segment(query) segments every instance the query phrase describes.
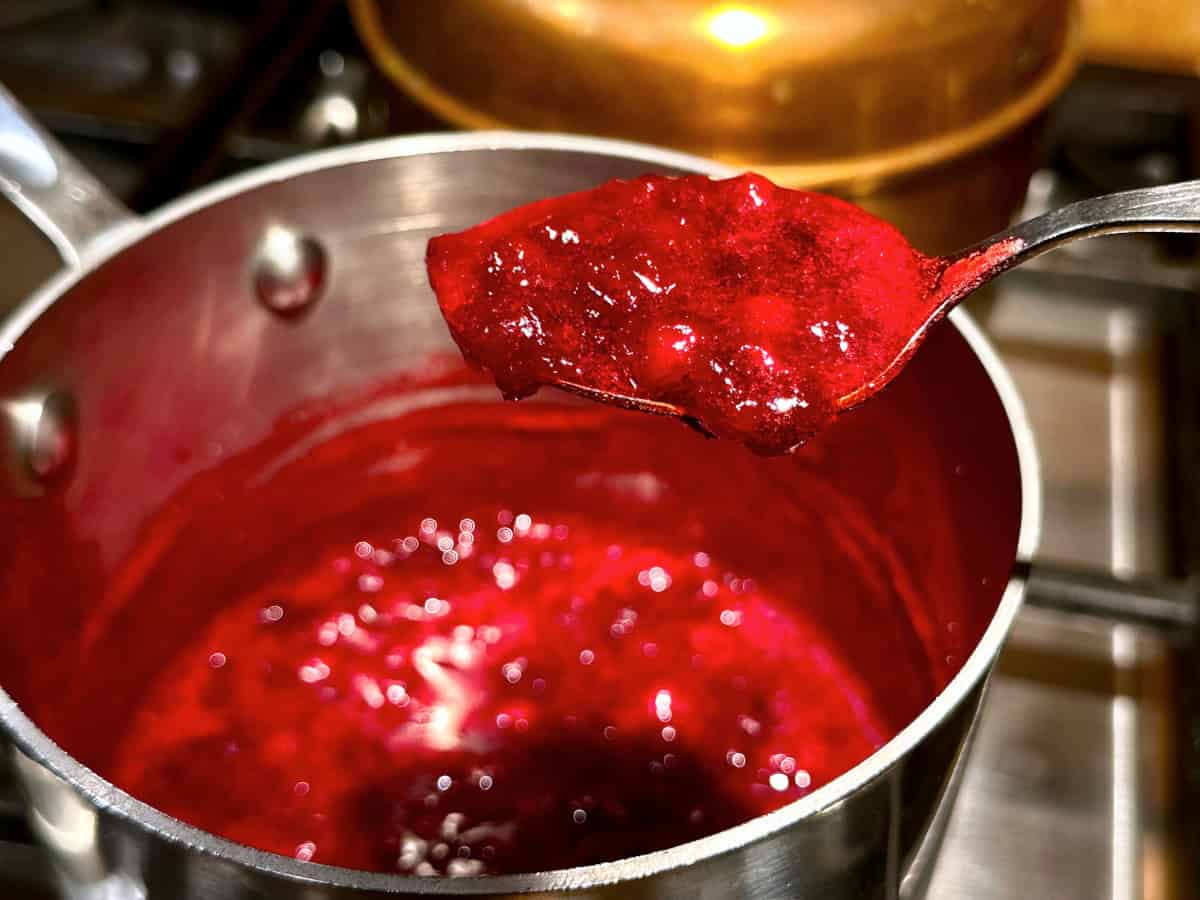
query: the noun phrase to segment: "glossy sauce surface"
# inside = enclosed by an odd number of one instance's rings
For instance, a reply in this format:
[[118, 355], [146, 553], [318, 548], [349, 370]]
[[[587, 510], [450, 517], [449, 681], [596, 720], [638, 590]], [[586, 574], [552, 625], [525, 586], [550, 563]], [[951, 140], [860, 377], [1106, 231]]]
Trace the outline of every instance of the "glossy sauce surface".
[[782, 453], [806, 441], [842, 410], [881, 388], [916, 347], [932, 318], [942, 313], [948, 288], [965, 286], [988, 259], [963, 259], [943, 286], [948, 261], [918, 254], [894, 227], [851, 204], [826, 195], [780, 188], [759, 175], [728, 178], [645, 176], [523, 206], [468, 230], [432, 239], [428, 251], [429, 276], [450, 329], [466, 358], [490, 373], [507, 398], [528, 397], [542, 385], [563, 382], [672, 405], [718, 435], [735, 439], [764, 454]]
[[[23, 688], [18, 670], [3, 674], [21, 703], [52, 736], [114, 783], [173, 816], [234, 840], [302, 859], [382, 871], [454, 875], [544, 870], [628, 857], [710, 834], [800, 798], [863, 759], [919, 713], [962, 663], [989, 619], [1009, 562], [1019, 503], [1010, 486], [962, 465], [971, 440], [989, 440], [992, 418], [968, 410], [958, 445], [909, 414], [925, 390], [917, 379], [898, 386], [893, 407], [864, 408], [795, 457], [765, 461], [730, 443], [706, 441], [668, 421], [582, 403], [499, 404], [493, 390], [451, 367], [440, 381], [391, 385], [353, 403], [318, 406], [280, 424], [271, 437], [198, 476], [152, 519], [79, 630], [79, 644], [40, 664], [41, 688]], [[54, 618], [24, 619], [14, 606], [15, 634], [53, 634]], [[988, 497], [991, 522], [983, 533], [971, 517], [978, 498]], [[80, 592], [63, 581], [63, 607]]]
[[[113, 780], [181, 818], [245, 843], [308, 859], [361, 868], [451, 875], [570, 867], [668, 847], [732, 825], [801, 796], [866, 756], [892, 733], [864, 686], [800, 611], [789, 611], [771, 589], [691, 541], [631, 534], [614, 522], [532, 505], [503, 509], [466, 503], [470, 516], [364, 524], [341, 541], [306, 547], [273, 562], [267, 582], [235, 601], [168, 665], [125, 738]], [[619, 504], [621, 488], [596, 487], [597, 499]]]

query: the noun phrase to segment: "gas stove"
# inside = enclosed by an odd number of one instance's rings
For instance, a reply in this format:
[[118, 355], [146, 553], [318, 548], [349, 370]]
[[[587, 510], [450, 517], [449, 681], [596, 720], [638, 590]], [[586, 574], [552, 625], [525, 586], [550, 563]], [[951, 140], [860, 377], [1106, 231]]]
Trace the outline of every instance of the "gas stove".
[[[1200, 569], [1200, 360], [1200, 246], [1195, 239], [1142, 235], [1078, 243], [1005, 276], [969, 303], [1004, 357], [1028, 406], [1042, 460], [1046, 494], [1044, 538], [1029, 597], [990, 684], [957, 799], [940, 825], [940, 851], [928, 883], [903, 885], [904, 897], [934, 900], [1179, 900], [1197, 892], [1200, 826], [1193, 813], [1200, 788], [1200, 670], [1192, 638], [1197, 614], [1193, 577]], [[59, 0], [53, 3], [10, 2], [0, 14], [0, 83], [5, 83], [126, 202], [141, 211], [223, 175], [322, 145], [442, 127], [390, 87], [365, 59], [340, 4], [262, 2], [249, 14], [237, 3], [108, 4]], [[1096, 193], [1200, 176], [1200, 81], [1089, 66], [1050, 114], [1042, 166], [1030, 183], [1025, 216]], [[0, 896], [14, 900], [53, 899], [52, 873], [21, 819], [21, 806], [0, 770]], [[0, 245], [9, 249], [0, 315], [57, 266], [52, 253], [0, 203]]]
[[[977, 737], [926, 896], [938, 900], [1042, 897], [1153, 900], [1194, 896], [1197, 831], [1192, 802], [1197, 790], [1194, 621], [1197, 525], [1196, 441], [1200, 371], [1193, 350], [1199, 324], [1200, 246], [1193, 237], [1142, 235], [1081, 242], [1009, 274], [977, 302], [975, 311], [1011, 370], [1032, 419], [1043, 468], [1046, 513], [1039, 559], [1046, 562], [1003, 653], [979, 721]], [[1084, 70], [1051, 114], [1044, 166], [1031, 181], [1023, 218], [1088, 195], [1200, 176], [1200, 94], [1194, 81], [1095, 68]]]

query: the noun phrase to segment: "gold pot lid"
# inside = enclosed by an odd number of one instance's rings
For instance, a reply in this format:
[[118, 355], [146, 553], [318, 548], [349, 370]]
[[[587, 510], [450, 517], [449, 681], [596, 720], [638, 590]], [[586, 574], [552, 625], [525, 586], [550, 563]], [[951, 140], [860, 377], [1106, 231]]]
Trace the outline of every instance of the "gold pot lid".
[[376, 62], [407, 92], [452, 124], [470, 128], [508, 128], [597, 134], [669, 146], [766, 172], [783, 183], [815, 185], [887, 177], [968, 152], [1020, 126], [1053, 99], [1072, 73], [1079, 53], [1072, 0], [764, 0], [744, 3], [670, 0], [350, 0], [356, 24]]

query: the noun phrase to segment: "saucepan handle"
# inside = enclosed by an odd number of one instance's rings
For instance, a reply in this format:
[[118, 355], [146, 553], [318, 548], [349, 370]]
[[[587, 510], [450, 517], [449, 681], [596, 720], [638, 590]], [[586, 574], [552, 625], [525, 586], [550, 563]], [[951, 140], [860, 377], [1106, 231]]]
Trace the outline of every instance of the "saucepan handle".
[[4, 87], [0, 85], [0, 189], [54, 245], [67, 265], [75, 267], [101, 243], [118, 235], [136, 219], [105, 187], [40, 126]]

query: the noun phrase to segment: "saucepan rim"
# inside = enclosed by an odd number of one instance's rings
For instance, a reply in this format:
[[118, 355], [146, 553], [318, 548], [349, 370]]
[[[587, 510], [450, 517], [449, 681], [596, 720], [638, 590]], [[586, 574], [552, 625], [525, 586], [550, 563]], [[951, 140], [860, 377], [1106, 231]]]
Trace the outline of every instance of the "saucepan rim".
[[[496, 895], [575, 890], [649, 877], [729, 853], [777, 833], [836, 804], [885, 774], [931, 733], [986, 676], [1019, 609], [1024, 581], [1015, 574], [1009, 581], [990, 624], [961, 669], [930, 704], [885, 745], [857, 765], [810, 794], [779, 809], [704, 838], [648, 854], [577, 868], [524, 874], [448, 879], [371, 872], [310, 863], [245, 846], [175, 819], [119, 789], [60, 748], [32, 722], [5, 691], [0, 687], [0, 724], [23, 753], [69, 783], [94, 806], [173, 843], [285, 880], [382, 893], [441, 895]], [[32, 295], [0, 326], [0, 360], [46, 309], [104, 262], [150, 235], [194, 213], [249, 190], [323, 170], [398, 157], [486, 150], [582, 153], [643, 162], [648, 169], [663, 167], [720, 176], [735, 174], [731, 168], [695, 156], [625, 141], [548, 133], [478, 132], [454, 134], [436, 133], [385, 139], [308, 154], [235, 176], [174, 201], [145, 218], [121, 224], [92, 244], [78, 267], [61, 272]], [[1014, 383], [989, 341], [966, 311], [958, 307], [948, 319], [979, 360], [996, 391], [1010, 425], [1015, 445], [1022, 492], [1017, 559], [1031, 559], [1040, 535], [1042, 500], [1038, 461], [1031, 428]]]

